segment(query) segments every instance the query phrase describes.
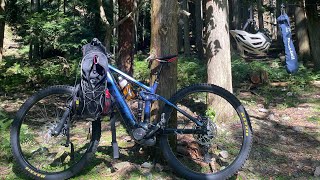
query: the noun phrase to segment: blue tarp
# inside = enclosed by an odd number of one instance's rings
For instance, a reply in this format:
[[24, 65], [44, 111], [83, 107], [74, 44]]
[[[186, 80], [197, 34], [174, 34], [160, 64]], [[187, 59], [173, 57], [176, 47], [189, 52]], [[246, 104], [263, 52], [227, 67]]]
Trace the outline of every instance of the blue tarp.
[[289, 18], [286, 13], [284, 13], [278, 17], [277, 20], [278, 26], [280, 27], [283, 39], [283, 41], [285, 49], [286, 69], [288, 73], [295, 73], [297, 72], [299, 67], [298, 62], [297, 54], [295, 48], [293, 44], [291, 31]]

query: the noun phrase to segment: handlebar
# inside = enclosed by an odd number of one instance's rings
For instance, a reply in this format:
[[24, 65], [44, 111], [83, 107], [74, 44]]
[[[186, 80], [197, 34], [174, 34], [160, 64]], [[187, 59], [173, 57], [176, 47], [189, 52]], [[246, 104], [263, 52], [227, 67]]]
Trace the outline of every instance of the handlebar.
[[101, 43], [97, 38], [93, 38], [90, 44], [94, 46], [102, 45], [101, 44]]

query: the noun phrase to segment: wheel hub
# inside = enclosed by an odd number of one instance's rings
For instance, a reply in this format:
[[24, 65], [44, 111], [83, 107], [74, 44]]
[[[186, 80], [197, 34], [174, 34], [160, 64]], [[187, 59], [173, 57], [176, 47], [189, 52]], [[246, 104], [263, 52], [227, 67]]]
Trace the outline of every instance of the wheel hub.
[[215, 124], [210, 118], [206, 117], [200, 117], [201, 119], [201, 121], [204, 125], [200, 127], [201, 126], [195, 126], [194, 129], [204, 129], [208, 132], [205, 134], [194, 134], [194, 138], [196, 139], [198, 143], [204, 146], [208, 146], [212, 144], [213, 141], [216, 136], [217, 132], [217, 128]]

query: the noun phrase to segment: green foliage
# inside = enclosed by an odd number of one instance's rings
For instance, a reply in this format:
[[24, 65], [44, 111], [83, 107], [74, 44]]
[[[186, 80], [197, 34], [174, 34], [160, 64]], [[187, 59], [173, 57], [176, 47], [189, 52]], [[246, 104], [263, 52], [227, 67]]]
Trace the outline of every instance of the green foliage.
[[298, 73], [291, 75], [287, 73], [285, 69], [281, 64], [280, 59], [275, 59], [272, 61], [261, 61], [257, 60], [250, 62], [245, 62], [243, 59], [237, 58], [232, 61], [232, 65], [233, 83], [235, 86], [239, 86], [241, 82], [245, 82], [249, 80], [249, 76], [251, 72], [262, 70], [268, 72], [269, 82], [288, 82], [294, 88], [303, 88], [309, 85], [312, 81], [320, 79], [320, 74], [316, 72], [312, 72], [312, 70], [308, 69], [302, 65], [300, 65]]
[[210, 107], [206, 110], [205, 115], [206, 113], [206, 117], [207, 115], [211, 120], [215, 120], [216, 113], [214, 109]]
[[0, 135], [1, 133], [0, 142], [0, 159], [5, 161], [6, 162], [1, 161], [0, 163], [10, 162], [12, 159], [10, 144], [10, 135], [9, 131], [12, 120], [1, 110], [0, 111]]
[[[41, 7], [38, 9], [32, 8], [30, 1], [22, 0], [17, 0], [15, 1], [10, 1], [7, 5], [7, 20], [9, 25], [13, 28], [15, 33], [23, 38], [23, 44], [30, 44], [30, 42], [39, 43], [42, 52], [40, 52], [42, 57], [51, 57], [56, 54], [67, 56], [73, 56], [81, 46], [80, 42], [85, 39], [92, 39], [93, 37], [97, 37], [102, 40], [104, 36], [104, 27], [99, 20], [98, 9], [99, 11], [96, 1], [93, 2], [88, 0], [84, 1], [78, 1], [68, 2], [64, 8], [59, 1], [49, 1], [47, 0], [41, 1]], [[110, 6], [107, 2], [106, 7]]]
[[203, 62], [198, 59], [194, 58], [190, 58], [180, 57], [178, 61], [178, 88], [179, 88], [191, 85], [191, 84], [200, 83], [206, 82], [207, 77], [207, 73], [206, 66]]
[[311, 117], [310, 118], [309, 116], [308, 121], [312, 122], [316, 122], [320, 123], [320, 117], [314, 116]]
[[78, 65], [79, 59], [72, 60], [68, 61], [63, 58], [54, 58], [50, 59], [44, 59], [35, 63], [30, 64], [30, 62], [21, 60], [19, 61], [7, 59], [4, 59], [3, 63], [0, 66], [0, 90], [7, 92], [20, 92], [30, 88], [34, 89], [34, 87], [40, 86], [40, 87], [46, 86], [58, 84], [71, 84], [74, 82], [76, 74], [80, 73], [79, 72]]
[[147, 79], [149, 79], [150, 72], [149, 71], [148, 64], [145, 60], [144, 62], [144, 58], [139, 56], [136, 56], [134, 63], [134, 78], [135, 78], [140, 81], [145, 83]]
[[232, 76], [233, 86], [239, 86], [239, 84], [248, 80], [248, 76], [250, 72], [250, 66], [247, 62], [246, 64], [242, 59], [236, 59], [232, 61]]
[[[198, 83], [202, 83], [206, 81], [206, 66], [199, 60], [195, 58], [189, 58], [179, 57], [178, 64], [178, 88], [184, 87], [193, 84]], [[145, 82], [145, 80], [149, 79], [150, 71], [148, 67], [148, 62], [144, 61], [142, 57], [137, 57], [134, 63], [134, 77], [139, 80]]]
[[299, 95], [304, 93], [309, 90], [312, 91], [312, 86], [311, 84], [313, 81], [320, 80], [320, 74], [317, 72], [313, 72], [312, 69], [308, 69], [302, 65], [300, 65], [298, 73], [291, 75], [287, 73], [285, 69], [281, 64], [280, 59], [275, 59], [272, 61], [260, 61], [246, 62], [241, 59], [235, 59], [232, 61], [233, 83], [233, 87], [242, 87], [241, 83], [245, 82], [249, 82], [249, 76], [251, 72], [262, 70], [268, 73], [268, 81], [273, 82], [284, 82], [287, 84], [286, 87], [276, 87], [268, 85], [261, 85], [256, 88], [255, 92], [259, 94], [263, 94], [264, 99], [267, 106], [268, 106], [270, 102], [274, 102], [276, 93], [277, 99], [278, 108], [283, 109], [290, 107], [295, 107], [303, 101], [299, 97]]

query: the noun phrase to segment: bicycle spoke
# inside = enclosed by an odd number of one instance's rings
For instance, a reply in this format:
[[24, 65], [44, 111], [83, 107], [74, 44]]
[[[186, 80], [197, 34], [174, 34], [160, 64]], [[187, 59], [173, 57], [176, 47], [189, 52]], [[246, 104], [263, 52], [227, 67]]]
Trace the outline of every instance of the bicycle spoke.
[[29, 111], [26, 115], [24, 122], [25, 128], [19, 136], [23, 143], [25, 136], [29, 136], [31, 139], [25, 142], [31, 142], [21, 146], [22, 153], [23, 153], [28, 157], [27, 160], [37, 168], [47, 171], [54, 171], [66, 169], [79, 159], [76, 159], [75, 153], [85, 153], [80, 149], [86, 149], [85, 146], [88, 146], [88, 142], [87, 135], [86, 133], [76, 133], [81, 132], [92, 124], [78, 122], [73, 124], [70, 130], [70, 140], [75, 142], [78, 145], [71, 148], [69, 143], [69, 149], [63, 146], [62, 144], [66, 143], [66, 138], [65, 134], [61, 134], [54, 138], [51, 134], [51, 130], [55, 128], [63, 113], [63, 109], [66, 109], [65, 102], [70, 98], [67, 96], [61, 96], [53, 95], [36, 103]]
[[193, 129], [198, 131], [202, 129], [204, 133], [190, 134], [182, 134], [168, 135], [168, 139], [173, 139], [170, 145], [174, 155], [184, 166], [192, 171], [198, 172], [215, 174], [231, 165], [236, 159], [240, 152], [243, 140], [243, 126], [237, 112], [230, 103], [220, 96], [207, 92], [196, 92], [181, 96], [176, 105], [182, 110], [203, 123], [204, 127], [199, 127], [192, 121], [187, 118], [181, 113], [173, 109], [173, 114], [177, 113], [177, 121], [176, 126], [169, 126], [168, 129]]

